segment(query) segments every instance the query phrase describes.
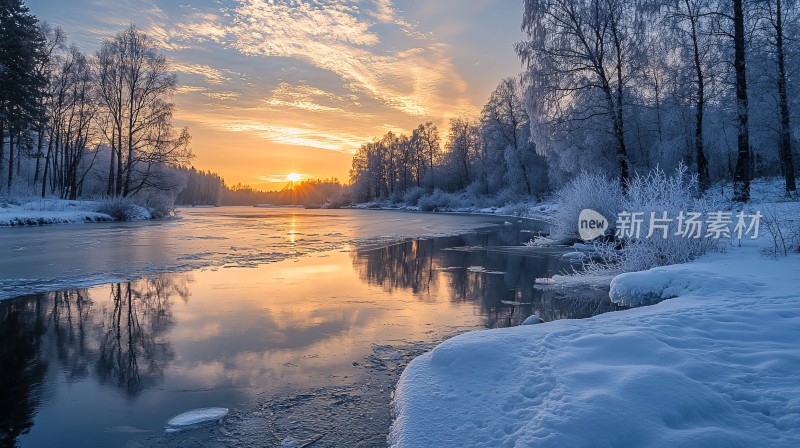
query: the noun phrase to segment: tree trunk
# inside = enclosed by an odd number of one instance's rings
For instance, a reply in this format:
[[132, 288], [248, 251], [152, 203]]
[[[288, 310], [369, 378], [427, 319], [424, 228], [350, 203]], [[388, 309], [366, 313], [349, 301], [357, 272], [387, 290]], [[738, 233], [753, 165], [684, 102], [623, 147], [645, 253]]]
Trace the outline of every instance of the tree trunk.
[[14, 144], [15, 144], [13, 132], [12, 130], [9, 134], [9, 159], [7, 184], [7, 188], [10, 193], [13, 179], [14, 153]]
[[110, 156], [109, 158], [110, 162], [108, 180], [107, 186], [106, 195], [110, 197], [113, 193], [114, 181], [114, 151], [113, 146], [110, 149]]
[[777, 0], [776, 43], [778, 70], [778, 79], [777, 84], [779, 97], [780, 113], [780, 159], [782, 166], [785, 179], [785, 187], [788, 194], [796, 191], [796, 182], [793, 162], [791, 138], [790, 117], [787, 94], [787, 86], [783, 40], [782, 0]]
[[704, 89], [704, 76], [700, 56], [699, 41], [698, 43], [696, 18], [690, 8], [690, 4], [687, 0], [686, 4], [687, 10], [691, 24], [691, 34], [694, 56], [694, 63], [696, 75], [697, 87], [696, 117], [695, 140], [698, 180], [700, 191], [704, 192], [710, 187], [710, 178], [708, 164], [704, 151], [703, 126], [705, 100]]
[[47, 152], [45, 158], [45, 163], [42, 180], [42, 184], [41, 195], [43, 199], [46, 195], [46, 189], [48, 173], [50, 165], [51, 154], [53, 145], [53, 136], [51, 131], [49, 138]]
[[38, 182], [40, 174], [40, 169], [42, 153], [43, 149], [44, 133], [44, 129], [40, 128], [38, 131], [37, 145], [36, 160], [35, 170], [33, 183], [35, 187]]
[[[4, 156], [5, 144], [5, 126], [6, 122], [4, 120], [0, 120], [0, 179], [2, 179], [2, 169], [3, 165], [2, 164]], [[2, 111], [2, 102], [0, 102], [0, 111]]]
[[734, 62], [736, 85], [736, 99], [738, 119], [737, 152], [737, 159], [734, 177], [734, 186], [733, 199], [738, 202], [748, 202], [750, 198], [750, 172], [751, 166], [749, 136], [749, 109], [746, 76], [745, 47], [745, 38], [743, 0], [733, 0], [734, 12], [734, 45], [735, 49]]
[[21, 152], [22, 148], [21, 145], [22, 139], [22, 135], [21, 131], [18, 131], [17, 136], [17, 145], [18, 147], [16, 161], [16, 173], [17, 177], [21, 177], [21, 162], [22, 156]]

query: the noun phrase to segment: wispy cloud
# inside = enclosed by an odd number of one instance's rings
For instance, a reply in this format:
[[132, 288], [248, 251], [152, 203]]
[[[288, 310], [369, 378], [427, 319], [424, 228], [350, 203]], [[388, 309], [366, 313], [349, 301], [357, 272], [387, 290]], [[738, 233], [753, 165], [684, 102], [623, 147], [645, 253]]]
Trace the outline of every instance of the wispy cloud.
[[[255, 177], [258, 181], [269, 183], [277, 183], [286, 184], [291, 181], [287, 178], [287, 174], [283, 173], [284, 174], [278, 174], [260, 175]], [[310, 175], [299, 173], [295, 173], [300, 176], [300, 181], [305, 180], [310, 178]]]
[[[390, 0], [345, 1], [331, 0], [238, 0], [235, 7], [217, 14], [206, 14], [193, 18], [190, 23], [178, 27], [184, 34], [179, 38], [188, 42], [206, 39], [233, 48], [247, 56], [277, 57], [298, 59], [339, 76], [343, 84], [355, 94], [377, 100], [390, 108], [415, 117], [435, 116], [447, 109], [462, 109], [469, 106], [463, 99], [467, 86], [449, 59], [446, 45], [434, 42], [412, 39], [404, 43], [407, 48], [395, 49], [399, 42], [383, 46], [380, 37], [373, 29], [377, 24], [391, 24], [406, 32], [414, 32], [414, 27], [401, 18]], [[310, 110], [320, 110], [312, 105], [295, 102], [297, 106], [305, 106]], [[274, 99], [277, 104], [287, 103], [282, 99]]]
[[233, 100], [239, 98], [240, 94], [238, 92], [228, 91], [222, 92], [205, 92], [204, 94], [209, 98], [219, 100]]
[[336, 129], [327, 129], [319, 127], [311, 123], [304, 123], [297, 125], [268, 124], [254, 120], [244, 120], [232, 119], [212, 124], [226, 130], [236, 132], [244, 132], [250, 134], [254, 134], [271, 141], [282, 144], [301, 146], [344, 152], [352, 152], [364, 141], [369, 137], [349, 133]]
[[286, 82], [281, 82], [271, 93], [269, 98], [263, 100], [263, 104], [270, 107], [287, 107], [316, 112], [344, 112], [342, 107], [359, 105], [358, 104], [356, 95], [351, 95], [343, 96], [314, 87], [302, 82], [295, 84], [290, 84]]
[[172, 70], [184, 74], [200, 76], [204, 78], [209, 84], [221, 84], [229, 79], [219, 70], [208, 65], [191, 63], [173, 62], [172, 64]]

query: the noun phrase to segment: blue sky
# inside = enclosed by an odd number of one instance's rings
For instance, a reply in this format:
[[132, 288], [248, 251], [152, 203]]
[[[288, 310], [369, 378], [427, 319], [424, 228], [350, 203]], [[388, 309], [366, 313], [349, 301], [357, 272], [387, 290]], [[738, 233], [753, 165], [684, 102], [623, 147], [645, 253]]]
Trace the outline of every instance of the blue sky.
[[523, 38], [520, 29], [522, 0], [128, 0], [27, 0], [28, 7], [42, 20], [63, 28], [80, 49], [92, 54], [102, 41], [135, 22], [169, 58], [179, 76], [180, 87], [175, 97], [177, 125], [190, 127], [196, 167], [220, 172], [229, 184], [241, 183], [270, 188], [269, 182], [285, 182], [285, 174], [298, 171], [308, 177], [336, 177], [346, 180], [352, 154], [359, 145], [390, 130], [408, 132], [419, 123], [432, 120], [445, 132], [447, 119], [463, 114], [476, 115], [492, 90], [503, 77], [516, 75], [521, 67], [512, 45]]

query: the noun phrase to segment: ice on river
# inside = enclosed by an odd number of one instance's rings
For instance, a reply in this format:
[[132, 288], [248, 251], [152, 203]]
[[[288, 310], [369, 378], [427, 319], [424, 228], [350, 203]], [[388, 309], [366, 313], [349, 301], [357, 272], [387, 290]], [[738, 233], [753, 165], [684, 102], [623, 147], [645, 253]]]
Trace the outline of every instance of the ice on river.
[[180, 414], [170, 419], [165, 426], [166, 432], [175, 432], [180, 431], [205, 423], [218, 421], [225, 417], [229, 412], [229, 408], [213, 407], [190, 410]]
[[355, 246], [380, 246], [408, 237], [427, 237], [461, 234], [481, 227], [503, 224], [503, 218], [487, 216], [465, 216], [391, 211], [351, 210], [264, 209], [252, 207], [222, 207], [211, 209], [180, 209], [180, 219], [160, 221], [63, 225], [46, 227], [0, 228], [0, 299], [40, 292], [128, 280], [158, 272], [225, 266], [251, 267], [317, 252]]

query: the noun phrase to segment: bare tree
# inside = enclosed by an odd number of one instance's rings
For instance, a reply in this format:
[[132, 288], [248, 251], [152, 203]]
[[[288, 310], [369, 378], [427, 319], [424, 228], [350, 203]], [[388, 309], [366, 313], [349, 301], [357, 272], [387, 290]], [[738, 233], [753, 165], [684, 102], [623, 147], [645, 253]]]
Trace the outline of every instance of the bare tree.
[[[50, 178], [51, 191], [58, 190], [63, 199], [77, 199], [86, 176], [91, 169], [96, 152], [90, 152], [89, 146], [95, 139], [94, 119], [97, 109], [94, 93], [95, 78], [90, 64], [85, 55], [73, 46], [64, 57], [62, 63], [55, 72], [52, 83], [52, 95], [48, 117], [50, 124], [48, 149], [46, 154], [42, 187], [42, 194], [45, 195], [49, 172], [53, 172]], [[85, 163], [91, 153], [91, 162]]]
[[101, 120], [104, 136], [112, 151], [108, 175], [107, 194], [124, 197], [135, 194], [146, 187], [160, 188], [157, 174], [160, 165], [183, 165], [192, 157], [188, 147], [190, 138], [185, 128], [178, 136], [174, 135], [171, 121], [174, 106], [168, 101], [176, 89], [177, 77], [170, 73], [166, 58], [158, 53], [152, 41], [132, 24], [129, 28], [103, 43], [97, 55], [99, 83], [99, 96], [104, 116]]

